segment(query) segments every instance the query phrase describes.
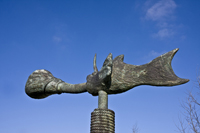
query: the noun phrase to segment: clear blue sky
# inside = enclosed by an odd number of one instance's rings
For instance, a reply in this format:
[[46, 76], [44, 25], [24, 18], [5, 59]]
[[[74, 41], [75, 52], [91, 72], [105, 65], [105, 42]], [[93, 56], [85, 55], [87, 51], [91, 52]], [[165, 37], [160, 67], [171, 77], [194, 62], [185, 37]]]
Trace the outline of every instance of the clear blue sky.
[[182, 110], [180, 105], [180, 101], [185, 100], [186, 96], [185, 92], [189, 89], [194, 88], [194, 84], [196, 80], [200, 66], [199, 62], [200, 52], [200, 1], [196, 0], [114, 0], [65, 0], [4, 0], [0, 0], [0, 60], [1, 64], [0, 75], [0, 133], [89, 133], [90, 127], [90, 114], [97, 106], [97, 97], [94, 97], [88, 93], [78, 94], [69, 94], [53, 95], [41, 100], [32, 99], [25, 94], [25, 84], [30, 74], [37, 69], [47, 69], [56, 77], [61, 79], [69, 83], [81, 83], [86, 82], [86, 76], [93, 72], [93, 57], [97, 52], [97, 65], [99, 70], [109, 52], [115, 57], [121, 54], [125, 55], [124, 62], [129, 64], [140, 65], [147, 63], [158, 56], [179, 47], [180, 49], [173, 59], [172, 64], [173, 70], [179, 77], [190, 79], [189, 83], [180, 86], [168, 87], [139, 86], [122, 94], [109, 96], [109, 109], [115, 110], [116, 118], [116, 133], [131, 133], [133, 126], [136, 122], [141, 133], [175, 133], [178, 116]]

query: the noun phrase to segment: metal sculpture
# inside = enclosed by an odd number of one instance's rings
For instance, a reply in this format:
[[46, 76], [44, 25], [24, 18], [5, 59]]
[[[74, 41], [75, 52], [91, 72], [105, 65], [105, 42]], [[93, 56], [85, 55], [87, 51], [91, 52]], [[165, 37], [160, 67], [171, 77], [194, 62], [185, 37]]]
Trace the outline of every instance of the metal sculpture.
[[124, 55], [118, 55], [113, 61], [112, 54], [109, 54], [105, 61], [104, 60], [103, 66], [99, 72], [96, 66], [96, 55], [95, 55], [93, 64], [94, 68], [94, 72], [87, 76], [87, 82], [79, 84], [70, 84], [65, 82], [60, 79], [54, 77], [49, 71], [45, 70], [37, 70], [32, 73], [29, 77], [26, 84], [25, 88], [26, 94], [33, 98], [38, 99], [44, 98], [48, 96], [53, 94], [70, 93], [80, 93], [87, 92], [95, 96], [99, 96], [98, 109], [92, 112], [91, 127], [91, 133], [103, 132], [114, 133], [114, 112], [108, 109], [108, 96], [106, 95], [122, 93], [140, 85], [165, 86], [173, 86], [183, 84], [189, 81], [188, 79], [183, 79], [176, 76], [171, 66], [171, 62], [175, 54], [179, 50], [177, 48], [156, 58], [150, 62], [146, 64], [142, 65], [133, 65], [127, 64], [123, 62]]

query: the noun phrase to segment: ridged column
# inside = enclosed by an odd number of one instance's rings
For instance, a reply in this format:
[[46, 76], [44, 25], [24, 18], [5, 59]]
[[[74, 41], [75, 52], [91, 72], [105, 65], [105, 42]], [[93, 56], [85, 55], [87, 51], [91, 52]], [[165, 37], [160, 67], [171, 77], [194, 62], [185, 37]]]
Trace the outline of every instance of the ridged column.
[[115, 115], [114, 111], [107, 109], [100, 109], [98, 108], [94, 110], [91, 114], [91, 122], [90, 133], [115, 133]]

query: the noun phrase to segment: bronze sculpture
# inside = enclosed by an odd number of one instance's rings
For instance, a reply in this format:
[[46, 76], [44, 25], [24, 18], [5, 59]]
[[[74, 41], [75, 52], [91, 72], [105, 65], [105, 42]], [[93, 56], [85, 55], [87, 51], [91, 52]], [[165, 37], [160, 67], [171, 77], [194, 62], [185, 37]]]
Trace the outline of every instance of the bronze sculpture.
[[[103, 66], [99, 72], [96, 66], [96, 55], [95, 55], [93, 64], [94, 68], [94, 72], [87, 76], [87, 82], [80, 84], [71, 84], [64, 82], [60, 79], [54, 77], [49, 71], [45, 70], [37, 70], [32, 73], [29, 77], [26, 84], [25, 89], [26, 93], [31, 97], [37, 99], [44, 98], [52, 94], [71, 93], [80, 93], [87, 92], [95, 96], [99, 96], [98, 108], [92, 114], [91, 133], [102, 132], [109, 132], [114, 133], [114, 113], [112, 110], [108, 110], [108, 97], [107, 95], [111, 94], [115, 94], [122, 93], [140, 85], [165, 86], [171, 86], [183, 84], [189, 81], [188, 79], [183, 79], [176, 76], [171, 66], [171, 62], [175, 53], [179, 50], [177, 48], [156, 58], [150, 62], [146, 64], [138, 66], [134, 65], [127, 64], [123, 62], [124, 55], [118, 55], [113, 61], [112, 54], [109, 54], [105, 61], [104, 60]], [[107, 123], [111, 120], [110, 124]], [[101, 113], [105, 111], [107, 113]], [[94, 124], [97, 123], [97, 125]]]

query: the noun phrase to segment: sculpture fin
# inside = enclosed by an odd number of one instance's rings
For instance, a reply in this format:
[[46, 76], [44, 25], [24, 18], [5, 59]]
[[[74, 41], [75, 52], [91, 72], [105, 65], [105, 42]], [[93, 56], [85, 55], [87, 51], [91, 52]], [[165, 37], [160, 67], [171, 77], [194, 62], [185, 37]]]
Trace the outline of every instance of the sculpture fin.
[[183, 79], [176, 76], [171, 66], [171, 62], [175, 54], [178, 50], [178, 48], [177, 48], [156, 58], [150, 62], [146, 64], [137, 66], [138, 65], [133, 65], [127, 64], [123, 62], [124, 56], [125, 55], [120, 55], [116, 57], [113, 61], [112, 77], [111, 86], [108, 93], [111, 94], [121, 93], [126, 91], [136, 86], [141, 85], [163, 86], [171, 86], [183, 84], [189, 81], [188, 79]]

